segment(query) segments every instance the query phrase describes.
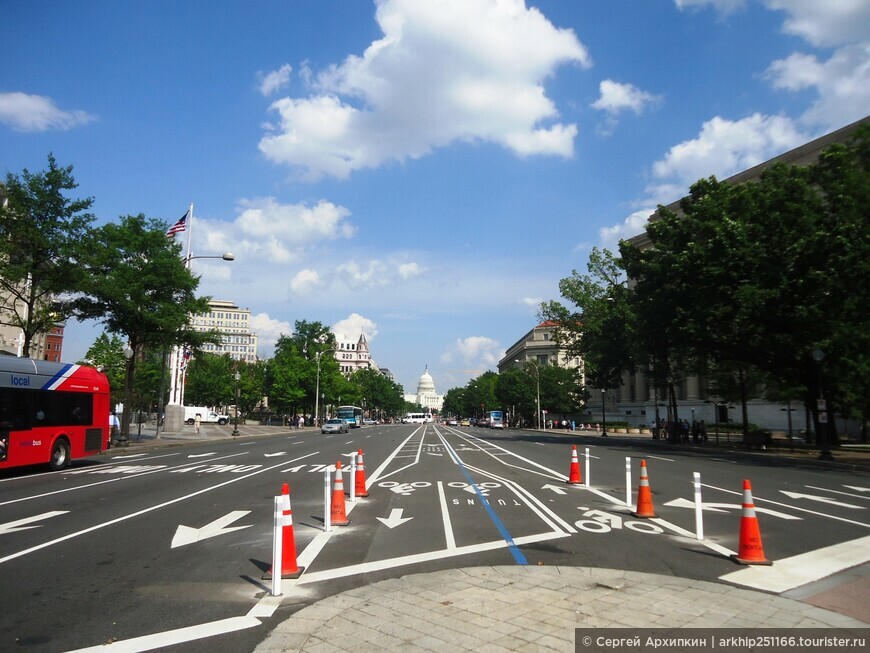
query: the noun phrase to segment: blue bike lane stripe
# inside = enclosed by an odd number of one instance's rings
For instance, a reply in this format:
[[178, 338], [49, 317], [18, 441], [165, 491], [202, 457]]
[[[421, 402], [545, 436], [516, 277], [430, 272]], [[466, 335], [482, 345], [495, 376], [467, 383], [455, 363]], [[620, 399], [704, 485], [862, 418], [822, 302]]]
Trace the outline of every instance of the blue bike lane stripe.
[[508, 549], [518, 565], [527, 565], [529, 564], [523, 553], [515, 543], [512, 537], [491, 506], [487, 498], [483, 495], [464, 464], [458, 457], [450, 446], [444, 441], [447, 450], [450, 456], [459, 468], [469, 484], [474, 490], [499, 533], [508, 545]]

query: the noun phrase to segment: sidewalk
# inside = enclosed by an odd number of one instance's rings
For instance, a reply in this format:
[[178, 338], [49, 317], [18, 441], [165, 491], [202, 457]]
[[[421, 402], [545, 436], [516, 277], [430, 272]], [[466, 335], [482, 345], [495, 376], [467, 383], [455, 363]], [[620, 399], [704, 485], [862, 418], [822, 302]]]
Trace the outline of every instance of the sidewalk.
[[[476, 651], [487, 653], [550, 651], [569, 653], [585, 650], [580, 637], [575, 650], [575, 628], [591, 629], [618, 628], [736, 628], [759, 636], [758, 628], [862, 629], [870, 627], [870, 582], [863, 583], [863, 593], [854, 597], [864, 611], [861, 620], [799, 601], [727, 585], [654, 574], [585, 567], [501, 566], [468, 568], [409, 575], [368, 585], [323, 599], [289, 616], [255, 649], [256, 653], [316, 652], [321, 653], [356, 652]], [[292, 599], [292, 589], [287, 589], [284, 597]], [[634, 636], [631, 629], [620, 636]], [[829, 629], [819, 634], [833, 634]]]

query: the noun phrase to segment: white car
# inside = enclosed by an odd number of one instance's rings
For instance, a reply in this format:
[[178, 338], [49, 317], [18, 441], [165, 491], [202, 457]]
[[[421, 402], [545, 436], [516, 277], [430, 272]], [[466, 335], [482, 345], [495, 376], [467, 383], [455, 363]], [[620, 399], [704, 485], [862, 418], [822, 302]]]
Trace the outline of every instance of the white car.
[[347, 423], [344, 419], [328, 419], [321, 427], [321, 434], [332, 433], [349, 433], [349, 428]]

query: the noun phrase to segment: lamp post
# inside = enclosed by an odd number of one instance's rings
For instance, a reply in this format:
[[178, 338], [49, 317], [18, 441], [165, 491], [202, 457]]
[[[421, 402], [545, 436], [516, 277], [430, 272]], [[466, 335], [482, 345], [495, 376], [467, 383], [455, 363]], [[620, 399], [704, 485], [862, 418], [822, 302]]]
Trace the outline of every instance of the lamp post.
[[320, 425], [319, 421], [320, 419], [319, 409], [320, 389], [319, 385], [321, 364], [321, 358], [323, 354], [333, 350], [327, 349], [315, 353], [316, 362], [317, 368], [316, 381], [315, 404], [314, 426], [316, 427]]
[[232, 434], [233, 438], [239, 435], [238, 426], [239, 402], [240, 396], [240, 380], [241, 376], [240, 373], [237, 369], [234, 376], [235, 382], [235, 413], [234, 428]]
[[601, 388], [602, 398], [602, 430], [601, 437], [607, 437], [606, 424], [606, 388]]
[[[540, 407], [540, 372], [539, 365], [534, 361], [529, 360], [525, 363], [531, 366], [535, 369], [536, 379], [536, 419], [535, 421], [537, 430], [540, 430], [540, 414], [541, 416]], [[515, 362], [519, 364], [522, 362], [515, 358]]]
[[131, 379], [132, 375], [131, 370], [134, 351], [129, 345], [123, 351], [125, 358], [124, 402], [122, 416], [121, 431], [117, 442], [118, 446], [129, 446], [129, 430], [131, 414], [130, 411], [130, 406], [132, 399]]
[[792, 423], [792, 412], [797, 409], [791, 407], [791, 399], [787, 399], [787, 407], [779, 410], [787, 411], [788, 434], [788, 438], [790, 443], [790, 447], [792, 454], [794, 451], [794, 445]]

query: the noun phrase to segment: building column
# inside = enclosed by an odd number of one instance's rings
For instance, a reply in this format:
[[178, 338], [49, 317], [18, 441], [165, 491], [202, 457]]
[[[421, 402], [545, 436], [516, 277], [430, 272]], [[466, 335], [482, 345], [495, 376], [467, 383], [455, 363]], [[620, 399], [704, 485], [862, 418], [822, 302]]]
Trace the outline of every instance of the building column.
[[686, 399], [690, 401], [696, 401], [700, 399], [700, 381], [698, 376], [690, 376], [686, 378]]

